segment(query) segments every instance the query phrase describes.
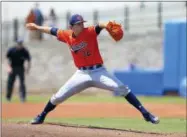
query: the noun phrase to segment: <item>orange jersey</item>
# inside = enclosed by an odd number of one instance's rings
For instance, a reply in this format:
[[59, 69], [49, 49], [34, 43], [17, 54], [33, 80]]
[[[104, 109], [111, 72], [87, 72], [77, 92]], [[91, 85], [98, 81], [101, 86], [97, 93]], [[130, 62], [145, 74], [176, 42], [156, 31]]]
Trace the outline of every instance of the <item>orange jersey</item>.
[[89, 27], [84, 29], [77, 37], [73, 37], [72, 34], [73, 34], [72, 30], [59, 30], [57, 34], [57, 36], [58, 40], [63, 42], [67, 43], [71, 51], [76, 67], [90, 66], [98, 64], [103, 64], [103, 61], [99, 51], [97, 37], [97, 35], [95, 31], [95, 27], [93, 26]]

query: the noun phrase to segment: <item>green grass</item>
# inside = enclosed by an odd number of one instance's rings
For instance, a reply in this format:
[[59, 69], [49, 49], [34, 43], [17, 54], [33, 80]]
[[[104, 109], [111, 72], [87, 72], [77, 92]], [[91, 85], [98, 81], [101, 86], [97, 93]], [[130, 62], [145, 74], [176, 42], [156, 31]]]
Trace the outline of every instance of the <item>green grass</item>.
[[[60, 123], [64, 123], [89, 126], [103, 127], [108, 128], [127, 129], [142, 131], [152, 132], [167, 133], [172, 133], [176, 132], [181, 133], [185, 133], [186, 131], [186, 121], [185, 119], [173, 118], [163, 118], [160, 123], [156, 125], [149, 123], [148, 123], [141, 119], [135, 118], [131, 119], [133, 118], [47, 118], [45, 122]], [[27, 119], [3, 119], [3, 122], [28, 122], [32, 119], [25, 118]]]
[[[75, 95], [67, 100], [66, 102], [79, 102], [83, 103], [92, 102], [99, 102], [103, 103], [104, 102], [118, 103], [122, 103], [126, 100], [124, 98], [120, 97], [114, 97], [109, 95], [103, 96], [97, 96]], [[147, 102], [152, 103], [158, 103], [181, 104], [186, 104], [186, 100], [185, 98], [177, 97], [173, 97], [169, 96], [165, 97], [149, 97], [139, 96], [137, 97], [141, 100], [140, 101], [147, 103]], [[51, 96], [49, 95], [42, 95], [38, 94], [40, 95], [29, 95], [28, 98], [28, 102], [33, 103], [45, 103], [49, 100]], [[19, 97], [15, 96], [13, 96], [12, 102], [20, 102]], [[2, 103], [7, 103], [3, 95], [2, 99]]]
[[[48, 118], [47, 117], [46, 122], [59, 123], [63, 123], [74, 124], [92, 126], [111, 128], [126, 129], [136, 130], [140, 131], [159, 132], [170, 133], [177, 132], [184, 133], [185, 131], [186, 121], [185, 119], [173, 118], [165, 118], [161, 119], [161, 123], [157, 125], [154, 125], [150, 123], [148, 123], [141, 119], [135, 118]], [[117, 103], [121, 103], [126, 102], [124, 98], [109, 96], [110, 95], [102, 96], [92, 96], [80, 95], [76, 95], [67, 100], [66, 102], [79, 102], [83, 103], [94, 102], [99, 102], [103, 103], [106, 102]], [[186, 100], [185, 98], [177, 97], [148, 97], [138, 96], [141, 102], [146, 103], [153, 103], [172, 104], [186, 104]], [[42, 95], [38, 94], [40, 95], [29, 95], [28, 98], [28, 102], [33, 103], [45, 103], [50, 99], [51, 95]], [[28, 122], [33, 118], [20, 118], [22, 119], [16, 118], [12, 118], [14, 119], [2, 119], [3, 122]], [[19, 97], [15, 96], [13, 96], [13, 98], [12, 102], [16, 102], [14, 103], [20, 102]], [[6, 101], [4, 97], [2, 97], [2, 103], [6, 103]]]

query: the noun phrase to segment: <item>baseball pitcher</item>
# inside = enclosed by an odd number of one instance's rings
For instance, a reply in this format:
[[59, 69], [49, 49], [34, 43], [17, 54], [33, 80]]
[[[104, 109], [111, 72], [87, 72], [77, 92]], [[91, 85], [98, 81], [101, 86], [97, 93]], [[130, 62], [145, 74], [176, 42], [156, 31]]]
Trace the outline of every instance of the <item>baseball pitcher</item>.
[[127, 86], [126, 86], [120, 81], [115, 77], [108, 72], [104, 65], [103, 60], [101, 56], [99, 51], [97, 37], [104, 28], [110, 35], [115, 41], [119, 41], [123, 36], [123, 31], [120, 24], [113, 22], [109, 21], [108, 23], [104, 24], [98, 24], [94, 26], [84, 27], [84, 21], [81, 15], [76, 14], [71, 17], [69, 22], [70, 26], [70, 30], [63, 30], [58, 28], [52, 27], [39, 26], [33, 23], [26, 24], [27, 29], [32, 30], [36, 30], [56, 36], [59, 41], [66, 43], [71, 51], [73, 57], [74, 63], [77, 68], [77, 70], [73, 75], [59, 90], [56, 94], [54, 94], [46, 105], [43, 111], [35, 118], [31, 122], [31, 124], [40, 124], [44, 122], [45, 118], [49, 112], [53, 110], [59, 104], [63, 102], [70, 97], [90, 87], [95, 87], [111, 91], [115, 91], [119, 92], [121, 96], [122, 96], [139, 111], [140, 111], [142, 115], [145, 120], [154, 124], [159, 123], [159, 119], [155, 116], [150, 113], [140, 102]]

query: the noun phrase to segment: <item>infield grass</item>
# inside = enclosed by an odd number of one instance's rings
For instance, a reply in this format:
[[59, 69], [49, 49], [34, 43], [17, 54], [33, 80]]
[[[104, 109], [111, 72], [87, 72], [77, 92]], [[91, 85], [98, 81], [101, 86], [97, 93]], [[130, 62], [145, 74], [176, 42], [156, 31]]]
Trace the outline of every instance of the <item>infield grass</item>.
[[[134, 130], [152, 132], [172, 133], [175, 132], [185, 133], [186, 131], [186, 119], [176, 118], [161, 118], [161, 122], [157, 125], [154, 125], [150, 123], [145, 122], [143, 119], [137, 118], [48, 118], [47, 117], [46, 122], [59, 123], [64, 123], [80, 125], [91, 126], [110, 128], [124, 129], [127, 130], [129, 129]], [[92, 96], [80, 95], [76, 95], [67, 100], [66, 102], [79, 102], [83, 103], [100, 102], [122, 103], [127, 100], [120, 97], [114, 97], [109, 95], [105, 96]], [[186, 104], [186, 100], [185, 98], [177, 97], [148, 97], [138, 96], [139, 99], [144, 103], [149, 103], [176, 104]], [[51, 95], [29, 95], [28, 98], [27, 102], [34, 103], [44, 103], [48, 101], [50, 99]], [[2, 119], [3, 122], [27, 122], [27, 123], [33, 118], [13, 118], [9, 119]], [[14, 95], [12, 102], [16, 103], [19, 102], [19, 97], [15, 96]], [[2, 97], [2, 103], [6, 103], [6, 101], [4, 97]]]
[[[45, 122], [56, 123], [61, 123], [65, 124], [66, 123], [76, 125], [92, 126], [97, 127], [112, 128], [129, 130], [129, 129], [133, 130], [150, 132], [165, 133], [185, 133], [186, 131], [186, 119], [172, 118], [162, 118], [160, 123], [156, 125], [146, 122], [143, 120], [139, 118], [47, 118]], [[25, 119], [3, 119], [3, 122], [24, 122], [29, 123], [29, 121], [33, 118], [27, 118]]]

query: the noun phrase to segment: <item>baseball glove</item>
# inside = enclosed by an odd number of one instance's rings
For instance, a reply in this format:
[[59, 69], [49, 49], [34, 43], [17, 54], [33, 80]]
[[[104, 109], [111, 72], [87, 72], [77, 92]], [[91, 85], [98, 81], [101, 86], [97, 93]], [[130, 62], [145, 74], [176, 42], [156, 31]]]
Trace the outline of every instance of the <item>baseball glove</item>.
[[109, 21], [106, 26], [106, 29], [112, 38], [116, 41], [118, 41], [122, 39], [123, 35], [123, 31], [121, 25], [122, 24], [119, 24], [114, 21]]

